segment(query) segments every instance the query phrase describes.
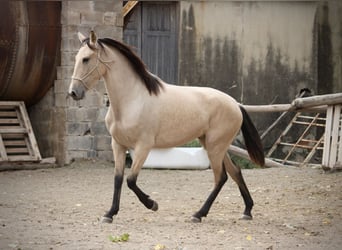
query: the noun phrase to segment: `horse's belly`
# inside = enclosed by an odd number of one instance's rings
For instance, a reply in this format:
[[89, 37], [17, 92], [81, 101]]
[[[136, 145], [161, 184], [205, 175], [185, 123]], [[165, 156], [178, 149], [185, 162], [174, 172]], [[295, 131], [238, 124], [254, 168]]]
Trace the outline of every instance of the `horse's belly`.
[[156, 147], [167, 147], [178, 146], [186, 143], [189, 141], [199, 137], [204, 134], [208, 126], [208, 122], [204, 119], [198, 116], [196, 117], [188, 117], [188, 119], [184, 119], [185, 116], [176, 119], [170, 119], [166, 122], [160, 126], [158, 133], [156, 136], [155, 141]]

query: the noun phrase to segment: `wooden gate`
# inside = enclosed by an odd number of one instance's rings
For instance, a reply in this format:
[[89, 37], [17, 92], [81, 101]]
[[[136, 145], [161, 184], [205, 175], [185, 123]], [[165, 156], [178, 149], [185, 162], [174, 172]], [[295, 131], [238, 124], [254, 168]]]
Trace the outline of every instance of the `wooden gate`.
[[134, 7], [134, 9], [126, 17], [125, 21], [124, 38], [125, 43], [131, 45], [141, 57], [151, 72], [157, 75], [165, 81], [171, 83], [176, 84], [178, 80], [178, 72], [177, 67], [178, 56], [177, 29], [178, 25], [177, 2], [141, 2]]

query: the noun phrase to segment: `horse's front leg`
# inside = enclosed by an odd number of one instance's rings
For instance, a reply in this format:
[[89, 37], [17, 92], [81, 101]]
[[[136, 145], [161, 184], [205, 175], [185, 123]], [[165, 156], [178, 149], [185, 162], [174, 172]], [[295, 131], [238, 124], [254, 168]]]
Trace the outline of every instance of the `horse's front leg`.
[[113, 219], [113, 215], [117, 214], [119, 210], [120, 200], [121, 190], [123, 181], [125, 164], [126, 158], [126, 151], [127, 149], [121, 145], [117, 143], [112, 138], [112, 145], [115, 163], [114, 176], [114, 191], [112, 205], [109, 211], [103, 216], [102, 221], [103, 222], [108, 223], [112, 223]]
[[154, 211], [158, 211], [158, 203], [153, 200], [138, 187], [136, 183], [137, 182], [137, 178], [141, 169], [141, 168], [147, 157], [150, 150], [150, 149], [143, 147], [136, 147], [135, 149], [133, 162], [132, 165], [132, 170], [131, 174], [127, 177], [127, 184], [130, 189], [136, 194], [138, 198], [145, 206], [145, 207]]

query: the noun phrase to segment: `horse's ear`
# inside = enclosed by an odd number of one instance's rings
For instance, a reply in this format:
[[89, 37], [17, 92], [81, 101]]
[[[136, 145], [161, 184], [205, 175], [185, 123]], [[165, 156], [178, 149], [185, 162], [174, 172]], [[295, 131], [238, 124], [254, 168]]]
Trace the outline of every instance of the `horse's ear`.
[[81, 32], [78, 32], [78, 37], [80, 42], [83, 43], [86, 38]]
[[94, 31], [90, 31], [89, 40], [90, 40], [90, 44], [94, 46], [96, 45], [97, 39], [96, 35]]

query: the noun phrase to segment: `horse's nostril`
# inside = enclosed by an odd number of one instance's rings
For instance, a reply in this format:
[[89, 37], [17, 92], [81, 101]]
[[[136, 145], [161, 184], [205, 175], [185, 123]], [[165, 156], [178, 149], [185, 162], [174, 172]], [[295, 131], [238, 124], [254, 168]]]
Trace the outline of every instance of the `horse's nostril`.
[[76, 98], [77, 96], [77, 95], [75, 91], [71, 91], [70, 94], [71, 97]]

